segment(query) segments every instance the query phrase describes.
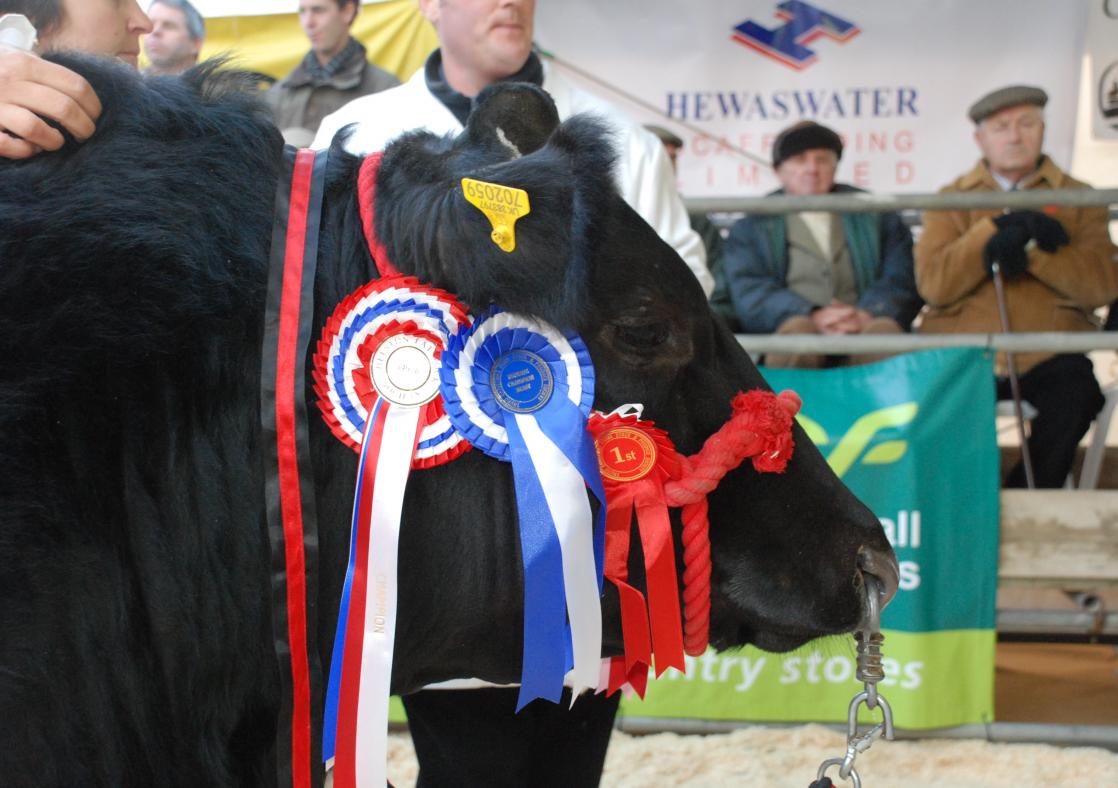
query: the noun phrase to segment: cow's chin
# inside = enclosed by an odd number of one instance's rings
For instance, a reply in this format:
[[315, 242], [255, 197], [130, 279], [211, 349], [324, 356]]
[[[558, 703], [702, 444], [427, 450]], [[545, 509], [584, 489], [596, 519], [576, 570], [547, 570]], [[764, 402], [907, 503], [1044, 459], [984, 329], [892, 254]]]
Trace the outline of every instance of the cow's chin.
[[710, 641], [710, 645], [719, 652], [751, 645], [768, 652], [786, 652], [794, 650], [819, 636], [816, 635], [806, 635], [754, 630], [744, 626], [737, 628], [736, 632], [729, 632], [716, 634], [712, 631]]
[[785, 652], [793, 650], [813, 640], [824, 637], [848, 634], [856, 629], [860, 620], [860, 610], [852, 608], [848, 620], [829, 622], [815, 622], [800, 626], [780, 624], [767, 620], [757, 620], [756, 616], [727, 614], [724, 607], [718, 615], [713, 609], [709, 642], [716, 652], [751, 645], [768, 652]]

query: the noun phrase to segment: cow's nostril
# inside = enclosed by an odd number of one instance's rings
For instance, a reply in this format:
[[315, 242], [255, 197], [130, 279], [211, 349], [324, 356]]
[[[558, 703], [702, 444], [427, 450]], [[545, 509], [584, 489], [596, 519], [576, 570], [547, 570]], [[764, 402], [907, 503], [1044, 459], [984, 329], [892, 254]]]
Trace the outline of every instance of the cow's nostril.
[[864, 546], [859, 549], [857, 561], [859, 569], [865, 574], [873, 575], [881, 584], [883, 591], [883, 597], [881, 601], [882, 610], [892, 600], [898, 590], [899, 580], [899, 569], [895, 555], [892, 550], [880, 550]]

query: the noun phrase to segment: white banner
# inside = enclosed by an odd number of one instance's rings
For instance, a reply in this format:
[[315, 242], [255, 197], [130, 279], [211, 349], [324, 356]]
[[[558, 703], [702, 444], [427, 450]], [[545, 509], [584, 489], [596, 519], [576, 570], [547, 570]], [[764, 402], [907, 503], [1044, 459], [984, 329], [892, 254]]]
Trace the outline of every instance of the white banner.
[[[583, 86], [625, 107], [638, 121], [671, 127], [686, 143], [679, 160], [681, 192], [691, 197], [763, 194], [779, 185], [767, 165], [776, 133], [801, 119], [815, 119], [842, 134], [846, 147], [837, 178], [877, 192], [932, 192], [971, 168], [979, 156], [965, 110], [987, 91], [1010, 84], [1037, 84], [1049, 93], [1045, 150], [1065, 169], [1070, 163], [1088, 4], [1029, 0], [909, 0], [714, 0], [684, 4], [674, 0], [602, 3], [595, 0], [554, 0], [536, 5], [536, 39], [543, 49], [621, 88], [669, 116], [667, 120], [587, 80]], [[720, 145], [705, 138], [687, 125], [725, 141]]]
[[1087, 48], [1092, 82], [1090, 86], [1092, 133], [1095, 139], [1111, 140], [1118, 139], [1118, 0], [1095, 0], [1091, 4], [1087, 38]]

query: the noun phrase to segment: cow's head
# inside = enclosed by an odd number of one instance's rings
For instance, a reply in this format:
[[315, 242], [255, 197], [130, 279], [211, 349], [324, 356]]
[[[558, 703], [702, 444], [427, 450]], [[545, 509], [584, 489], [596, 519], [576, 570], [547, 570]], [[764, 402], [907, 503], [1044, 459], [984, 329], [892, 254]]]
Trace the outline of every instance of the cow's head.
[[[478, 313], [492, 303], [577, 331], [589, 345], [597, 376], [596, 407], [605, 412], [625, 403], [644, 403], [646, 416], [668, 431], [681, 452], [692, 453], [728, 418], [734, 393], [767, 385], [731, 333], [710, 310], [700, 286], [678, 255], [621, 199], [613, 185], [612, 132], [592, 117], [577, 117], [560, 124], [547, 94], [531, 87], [503, 85], [484, 92], [465, 132], [453, 141], [417, 131], [388, 147], [377, 184], [377, 228], [398, 268], [457, 294]], [[850, 631], [859, 623], [865, 597], [863, 571], [879, 575], [890, 595], [896, 588], [896, 563], [877, 518], [847, 490], [798, 426], [794, 458], [784, 474], [760, 474], [745, 465], [727, 476], [710, 500], [713, 574], [711, 641], [719, 649], [749, 643], [771, 650], [786, 650], [821, 635]], [[516, 223], [516, 249], [502, 252], [490, 238], [491, 224], [464, 197], [459, 184], [463, 176], [526, 190], [532, 212]], [[613, 621], [606, 641], [619, 633]]]

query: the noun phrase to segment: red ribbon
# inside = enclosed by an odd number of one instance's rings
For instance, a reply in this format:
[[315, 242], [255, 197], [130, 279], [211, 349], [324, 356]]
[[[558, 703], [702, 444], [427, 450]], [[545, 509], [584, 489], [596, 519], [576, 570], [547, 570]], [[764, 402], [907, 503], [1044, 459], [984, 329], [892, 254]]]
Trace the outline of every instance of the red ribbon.
[[[664, 490], [665, 481], [678, 473], [678, 459], [674, 446], [663, 431], [634, 416], [592, 414], [587, 427], [596, 440], [607, 503], [604, 576], [618, 588], [625, 656], [611, 659], [607, 692], [612, 693], [628, 682], [643, 697], [654, 652], [657, 677], [669, 667], [685, 669], [678, 582], [670, 521]], [[632, 524], [635, 513], [644, 559], [648, 600], [628, 582], [628, 562]]]
[[359, 168], [357, 193], [359, 210], [364, 234], [371, 254], [381, 277], [399, 275], [399, 271], [391, 261], [375, 230], [375, 183], [380, 164], [383, 156], [383, 152], [376, 152], [365, 158]]

